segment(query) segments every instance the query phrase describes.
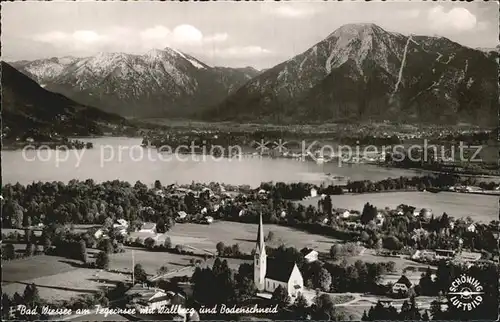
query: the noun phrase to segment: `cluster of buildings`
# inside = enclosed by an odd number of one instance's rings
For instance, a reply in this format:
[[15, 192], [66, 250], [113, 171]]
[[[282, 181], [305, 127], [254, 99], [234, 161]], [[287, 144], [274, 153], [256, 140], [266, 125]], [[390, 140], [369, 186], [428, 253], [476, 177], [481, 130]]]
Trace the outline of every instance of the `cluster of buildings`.
[[186, 298], [186, 294], [183, 290], [170, 291], [166, 291], [162, 289], [141, 284], [136, 284], [124, 294], [128, 304], [125, 306], [129, 309], [135, 309], [135, 318], [143, 318], [148, 320], [161, 318], [161, 320], [166, 320], [183, 321], [187, 322], [192, 321], [201, 321], [198, 312], [192, 308], [187, 308]]
[[110, 231], [113, 231], [115, 236], [119, 235], [123, 236], [127, 236], [128, 234], [129, 223], [126, 220], [122, 219], [116, 219], [110, 228], [104, 226], [95, 231], [94, 234], [95, 239], [98, 240], [102, 238], [107, 237]]
[[448, 260], [457, 262], [471, 266], [481, 260], [483, 254], [475, 252], [459, 251], [451, 250], [437, 249], [435, 250], [417, 250], [411, 255], [411, 259], [418, 261], [424, 260], [429, 261]]

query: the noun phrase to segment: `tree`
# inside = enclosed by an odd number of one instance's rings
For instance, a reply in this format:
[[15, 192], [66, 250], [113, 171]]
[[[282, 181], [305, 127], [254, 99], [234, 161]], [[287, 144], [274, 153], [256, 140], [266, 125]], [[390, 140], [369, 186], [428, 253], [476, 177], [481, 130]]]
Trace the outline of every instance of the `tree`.
[[151, 250], [152, 249], [154, 248], [156, 244], [156, 240], [150, 237], [149, 237], [145, 239], [144, 244], [146, 248]]
[[43, 247], [43, 251], [46, 253], [50, 248], [52, 244], [53, 233], [51, 227], [48, 226], [43, 229], [43, 230], [41, 238]]
[[99, 252], [96, 258], [96, 266], [99, 268], [104, 269], [108, 269], [109, 267], [109, 257], [108, 253], [107, 253], [103, 251]]
[[366, 310], [364, 310], [363, 313], [361, 320], [364, 321], [369, 321], [369, 318], [367, 314]]
[[367, 242], [370, 240], [370, 235], [365, 231], [364, 230], [361, 234], [360, 238], [361, 240], [362, 241], [366, 243]]
[[435, 300], [431, 302], [430, 307], [430, 311], [433, 320], [438, 320], [442, 319], [443, 313], [441, 306], [441, 302], [440, 304], [439, 301]]
[[11, 305], [12, 307], [12, 302], [8, 295], [9, 294], [3, 293], [2, 296], [2, 301], [1, 305], [2, 313], [2, 317], [6, 320], [10, 318], [9, 315]]
[[331, 298], [328, 294], [323, 294], [319, 295], [319, 294], [315, 297], [314, 301], [315, 307], [315, 319], [324, 320], [335, 320], [336, 314], [335, 306]]
[[422, 316], [422, 320], [425, 321], [430, 321], [430, 319], [429, 314], [427, 310], [425, 310], [424, 314]]
[[4, 244], [2, 248], [2, 259], [10, 260], [15, 258], [15, 249], [13, 244]]
[[235, 243], [237, 244], [232, 245], [231, 248], [231, 253], [233, 256], [237, 256], [241, 255], [241, 250], [240, 252], [239, 244]]
[[336, 244], [332, 246], [331, 247], [329, 252], [330, 254], [330, 258], [331, 256], [332, 260], [339, 260], [342, 255], [342, 247], [340, 244]]
[[317, 277], [315, 284], [318, 287], [323, 291], [328, 292], [330, 289], [332, 281], [332, 277], [330, 273], [326, 268], [322, 267], [316, 275]]
[[275, 239], [275, 233], [273, 231], [269, 231], [266, 237], [265, 236], [265, 241], [268, 242], [273, 242]]
[[297, 318], [302, 319], [304, 319], [305, 318], [307, 314], [307, 310], [309, 306], [309, 305], [306, 298], [304, 297], [302, 293], [299, 293], [294, 303], [294, 308], [298, 315]]
[[23, 298], [26, 304], [29, 304], [28, 307], [32, 308], [38, 305], [41, 301], [38, 290], [35, 284], [33, 283], [28, 285], [27, 285], [25, 289], [23, 294]]
[[324, 199], [322, 205], [323, 203], [323, 212], [330, 216], [332, 213], [332, 203], [330, 195], [327, 195]]
[[235, 287], [235, 282], [233, 272], [229, 267], [227, 260], [223, 260], [220, 266], [220, 270], [218, 274], [214, 271], [214, 275], [216, 279], [217, 287], [220, 291], [219, 292], [219, 303], [225, 302], [226, 303], [230, 303], [234, 302], [236, 296]]
[[26, 245], [25, 255], [29, 257], [33, 255], [34, 253], [34, 247], [35, 247], [31, 241], [32, 240], [29, 240]]
[[158, 269], [157, 274], [159, 275], [163, 275], [167, 273], [168, 271], [168, 267], [166, 266], [162, 266]]
[[279, 285], [274, 291], [272, 294], [272, 301], [274, 301], [280, 307], [284, 307], [288, 306], [291, 300], [286, 289]]
[[402, 244], [397, 237], [391, 235], [386, 238], [384, 238], [383, 242], [383, 246], [388, 249], [391, 250], [400, 250], [403, 246]]
[[134, 266], [134, 277], [137, 282], [142, 283], [146, 282], [147, 280], [147, 274], [140, 263], [139, 265], [139, 263]]
[[426, 271], [422, 276], [419, 282], [420, 290], [422, 295], [431, 296], [436, 294], [435, 290], [434, 283], [432, 280], [432, 272], [429, 266]]
[[168, 249], [170, 249], [172, 247], [172, 243], [170, 237], [167, 236], [164, 241], [164, 247]]
[[156, 226], [156, 228], [158, 233], [165, 233], [166, 231], [165, 220], [162, 218], [161, 218], [157, 221]]
[[84, 240], [82, 238], [79, 242], [79, 256], [83, 263], [86, 263], [87, 261], [87, 253], [86, 244]]
[[218, 242], [216, 245], [216, 249], [219, 256], [223, 256], [224, 254], [225, 244], [222, 242]]
[[375, 219], [378, 213], [376, 207], [368, 203], [366, 203], [363, 209], [360, 219], [362, 224], [369, 224], [367, 223]]
[[242, 302], [246, 301], [256, 294], [257, 291], [255, 286], [254, 283], [253, 279], [247, 277], [243, 277], [237, 286], [237, 298], [238, 302]]
[[104, 238], [106, 239], [102, 239], [98, 248], [103, 251], [109, 254], [112, 253], [113, 253], [114, 249], [112, 242], [110, 238]]
[[407, 317], [408, 319], [416, 321], [421, 319], [421, 317], [418, 306], [416, 303], [415, 296], [411, 296], [410, 299], [410, 308]]

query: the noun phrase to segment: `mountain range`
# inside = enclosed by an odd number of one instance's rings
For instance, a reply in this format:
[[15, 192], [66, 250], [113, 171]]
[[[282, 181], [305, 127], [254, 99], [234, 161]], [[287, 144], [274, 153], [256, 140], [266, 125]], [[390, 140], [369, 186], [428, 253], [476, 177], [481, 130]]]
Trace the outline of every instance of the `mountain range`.
[[422, 36], [406, 36], [396, 33], [388, 32], [374, 24], [350, 24], [343, 26], [332, 33], [325, 39], [304, 52], [260, 74], [231, 95], [222, 103], [212, 107], [202, 115], [207, 118], [218, 120], [261, 120], [278, 123], [293, 122], [297, 120], [309, 122], [320, 121], [336, 121], [391, 120], [396, 121], [442, 123], [470, 122], [475, 124], [496, 125], [498, 121], [498, 54], [493, 52], [488, 53], [462, 46], [445, 38]]
[[348, 24], [337, 29], [327, 37], [304, 52], [274, 67], [264, 70], [211, 67], [189, 55], [173, 49], [153, 50], [143, 55], [132, 55], [120, 53], [101, 54], [85, 58], [66, 57], [32, 61], [18, 61], [12, 65], [49, 90], [63, 94], [81, 103], [100, 107], [106, 111], [118, 113], [125, 116], [151, 117], [187, 116], [216, 121], [252, 121], [277, 123], [324, 122], [351, 122], [384, 120], [449, 124], [464, 122], [482, 125], [496, 125], [498, 121], [498, 50], [481, 50], [469, 48], [442, 37], [406, 35], [387, 31], [374, 24]]
[[102, 134], [103, 126], [115, 126], [127, 124], [126, 120], [118, 115], [107, 113], [97, 108], [82, 105], [60, 94], [47, 91], [34, 81], [5, 62], [1, 62], [2, 106], [2, 131], [6, 138], [12, 138], [25, 136], [46, 137], [55, 133], [68, 136]]
[[26, 75], [35, 80], [46, 89], [63, 94], [81, 103], [99, 107], [106, 111], [132, 117], [163, 117], [188, 115], [205, 105], [218, 103], [235, 90], [259, 73], [254, 68], [234, 68], [210, 67], [192, 56], [170, 48], [166, 48], [162, 50], [154, 49], [143, 55], [136, 55], [121, 53], [100, 53], [91, 57], [81, 58], [67, 57], [15, 62], [11, 64]]

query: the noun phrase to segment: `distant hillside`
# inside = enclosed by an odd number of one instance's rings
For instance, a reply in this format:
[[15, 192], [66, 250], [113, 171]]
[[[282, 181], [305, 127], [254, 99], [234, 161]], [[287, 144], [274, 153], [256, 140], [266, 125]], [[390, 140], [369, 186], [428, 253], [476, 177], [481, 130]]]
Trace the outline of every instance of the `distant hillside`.
[[114, 126], [127, 123], [123, 118], [117, 115], [104, 112], [96, 108], [81, 105], [62, 95], [48, 91], [39, 86], [36, 82], [20, 72], [7, 63], [1, 61], [2, 108], [2, 132], [8, 137], [13, 137], [27, 135], [48, 135], [56, 133], [60, 135], [82, 135], [101, 134], [103, 126]]
[[228, 97], [220, 104], [216, 104], [201, 113], [202, 119], [211, 120], [288, 123], [313, 122], [348, 122], [385, 120], [432, 123], [437, 124], [454, 124], [462, 122], [484, 125], [498, 125], [498, 54], [468, 48], [444, 38], [421, 36], [408, 36], [386, 31], [375, 24], [348, 24], [334, 31], [326, 38], [303, 53], [261, 73]]

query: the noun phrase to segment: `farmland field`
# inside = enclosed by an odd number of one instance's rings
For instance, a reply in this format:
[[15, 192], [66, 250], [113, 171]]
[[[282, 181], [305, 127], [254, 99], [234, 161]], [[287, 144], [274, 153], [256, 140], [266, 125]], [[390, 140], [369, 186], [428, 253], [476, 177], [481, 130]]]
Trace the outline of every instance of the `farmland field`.
[[78, 268], [78, 262], [60, 257], [43, 255], [38, 255], [29, 258], [13, 260], [12, 261], [2, 262], [2, 291], [12, 295], [16, 292], [22, 294], [27, 284], [34, 283], [38, 286], [40, 296], [47, 301], [54, 301], [71, 298], [80, 294], [91, 293], [108, 286], [112, 286], [117, 282], [126, 278], [126, 276], [96, 269]]
[[74, 271], [76, 268], [67, 263], [65, 258], [45, 255], [39, 255], [28, 258], [18, 259], [10, 261], [2, 261], [2, 285], [7, 282], [27, 280], [35, 279], [43, 276], [54, 275], [70, 271]]
[[[132, 267], [132, 250], [135, 264], [140, 263], [147, 273], [151, 275], [156, 275], [157, 270], [162, 266], [166, 266], [168, 269], [168, 277], [177, 276], [191, 275], [194, 267], [190, 266], [190, 259], [200, 259], [200, 257], [185, 255], [173, 254], [168, 252], [156, 251], [151, 251], [140, 248], [126, 247], [126, 253], [114, 254], [110, 256], [110, 269], [125, 272], [131, 272]], [[227, 259], [229, 266], [234, 269], [238, 269], [240, 264], [248, 261], [237, 259]], [[211, 266], [213, 259], [207, 261], [206, 264]]]
[[[362, 211], [364, 205], [368, 202], [382, 209], [386, 207], [393, 209], [401, 204], [405, 204], [413, 206], [418, 209], [423, 208], [430, 208], [436, 216], [440, 216], [445, 212], [449, 215], [458, 218], [470, 216], [475, 221], [480, 221], [488, 223], [493, 220], [498, 220], [498, 196], [491, 196], [461, 193], [443, 192], [438, 193], [422, 192], [393, 192], [375, 193], [357, 194], [335, 195], [331, 196], [333, 207]], [[317, 207], [318, 198], [311, 198], [299, 202], [307, 206], [312, 205]]]
[[[221, 241], [226, 245], [232, 245], [238, 242], [241, 252], [250, 253], [255, 246], [258, 225], [233, 222], [216, 222], [210, 225], [184, 224], [178, 224], [168, 233], [171, 239], [173, 245], [182, 244], [202, 249], [214, 251], [217, 243]], [[288, 227], [268, 224], [264, 226], [264, 233], [267, 237], [268, 232], [273, 231], [275, 238], [271, 241], [265, 243], [269, 246], [277, 247], [282, 244], [286, 246], [292, 246], [298, 249], [305, 247], [313, 248], [322, 252], [327, 252], [336, 240], [332, 238], [308, 233]]]

